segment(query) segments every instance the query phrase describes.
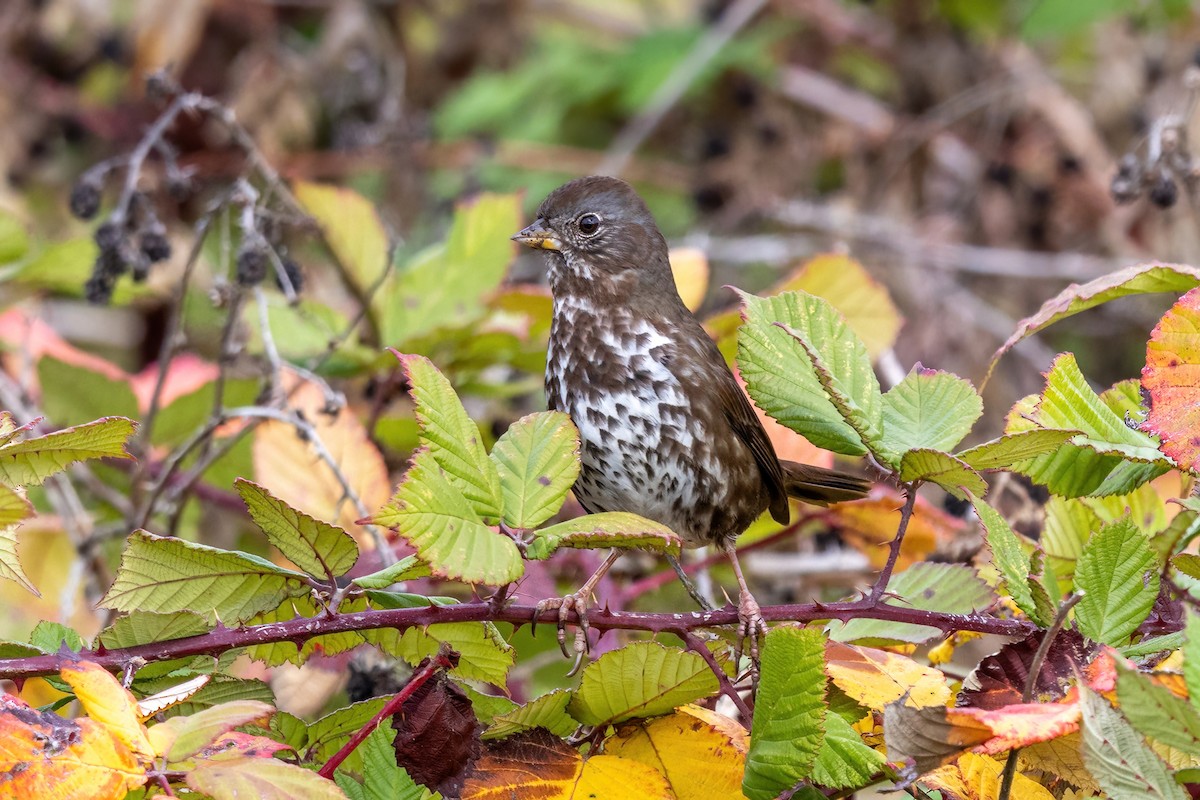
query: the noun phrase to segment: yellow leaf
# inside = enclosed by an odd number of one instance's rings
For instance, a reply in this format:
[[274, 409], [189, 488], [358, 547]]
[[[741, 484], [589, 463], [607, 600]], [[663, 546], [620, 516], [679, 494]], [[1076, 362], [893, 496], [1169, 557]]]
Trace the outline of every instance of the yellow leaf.
[[681, 800], [705, 800], [709, 798], [742, 798], [741, 784], [748, 744], [748, 732], [735, 721], [698, 706], [689, 704], [678, 708], [675, 713], [649, 722], [625, 725], [604, 742], [604, 753], [644, 763], [664, 774], [675, 797]]
[[365, 294], [388, 266], [388, 238], [374, 206], [364, 197], [350, 189], [297, 180], [293, 186], [295, 196], [321, 228], [330, 247], [352, 283], [360, 294]]
[[461, 800], [586, 800], [591, 797], [608, 800], [670, 800], [674, 797], [663, 774], [644, 763], [611, 755], [597, 755], [584, 760], [579, 752], [545, 730], [540, 729], [512, 737], [492, 747], [477, 761], [462, 788]]
[[[971, 800], [997, 800], [1003, 763], [989, 757], [968, 753], [960, 757], [956, 763], [938, 769], [921, 779], [921, 783], [955, 797]], [[1053, 795], [1043, 786], [1018, 772], [1014, 777], [1010, 800], [1053, 800]]]
[[679, 248], [670, 251], [669, 258], [677, 289], [683, 302], [690, 310], [695, 311], [704, 300], [709, 280], [709, 264], [703, 251], [697, 248]]
[[1091, 793], [1098, 793], [1102, 790], [1083, 763], [1081, 734], [1077, 732], [1044, 742], [1034, 744], [1022, 749], [1019, 756], [1019, 768], [1024, 771], [1040, 771], [1048, 773]]
[[[339, 525], [354, 536], [360, 547], [370, 549], [375, 545], [356, 522], [362, 515], [353, 503], [345, 499], [339, 480], [311, 443], [298, 436], [295, 428], [287, 423], [272, 420], [264, 423], [255, 431], [253, 458], [257, 482], [287, 504], [318, 519]], [[290, 405], [299, 410], [314, 427], [329, 454], [367, 510], [375, 510], [388, 501], [391, 487], [383, 457], [352, 410], [343, 407], [334, 417], [324, 413], [325, 396], [317, 386], [284, 371], [283, 389], [289, 393]]]
[[877, 710], [907, 694], [909, 705], [917, 708], [947, 704], [950, 698], [945, 676], [938, 670], [921, 665], [907, 657], [871, 648], [853, 646], [829, 640], [826, 645], [826, 672], [831, 681], [850, 697], [868, 707]]
[[816, 256], [808, 261], [795, 273], [784, 280], [773, 292], [801, 290], [825, 299], [839, 311], [862, 341], [873, 359], [894, 345], [902, 320], [886, 289], [872, 277], [858, 261], [846, 255], [829, 253]]
[[12, 696], [0, 694], [0, 775], [5, 777], [0, 786], [0, 796], [7, 798], [39, 798], [43, 800], [119, 800], [146, 782], [145, 771], [129, 748], [108, 728], [91, 719], [66, 720], [51, 712], [39, 712]]
[[146, 731], [140, 720], [135, 697], [109, 673], [97, 664], [84, 661], [62, 667], [60, 676], [74, 691], [88, 717], [111, 732], [123, 744], [135, 753], [146, 758], [153, 758], [154, 750], [147, 738]]

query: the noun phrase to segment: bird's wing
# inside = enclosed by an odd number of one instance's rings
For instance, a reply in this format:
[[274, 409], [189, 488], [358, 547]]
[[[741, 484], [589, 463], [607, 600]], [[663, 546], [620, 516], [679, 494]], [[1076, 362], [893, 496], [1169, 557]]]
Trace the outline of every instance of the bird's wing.
[[[773, 518], [784, 525], [791, 519], [784, 472], [770, 440], [749, 399], [722, 359], [720, 377], [714, 381], [716, 393], [732, 429], [751, 451], [758, 465], [769, 494], [769, 510]], [[722, 358], [717, 350], [717, 359]]]

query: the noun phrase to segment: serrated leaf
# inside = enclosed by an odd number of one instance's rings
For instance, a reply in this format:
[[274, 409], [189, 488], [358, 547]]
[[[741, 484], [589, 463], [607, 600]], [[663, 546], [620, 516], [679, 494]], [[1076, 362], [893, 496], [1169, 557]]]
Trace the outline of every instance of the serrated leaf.
[[202, 761], [184, 775], [189, 787], [216, 800], [238, 800], [249, 797], [265, 800], [345, 800], [345, 796], [335, 783], [310, 770], [275, 759], [239, 756], [220, 760]]
[[1107, 794], [1115, 800], [1186, 800], [1188, 793], [1175, 783], [1167, 766], [1146, 744], [1140, 735], [1098, 694], [1081, 687], [1081, 704], [1083, 715], [1083, 757], [1088, 770]]
[[48, 653], [55, 652], [61, 652], [63, 648], [76, 652], [80, 651], [88, 645], [78, 632], [64, 624], [48, 620], [40, 620], [29, 636], [29, 643]]
[[606, 653], [584, 668], [579, 686], [568, 707], [571, 715], [585, 725], [601, 726], [639, 717], [648, 717], [669, 712], [676, 707], [710, 695], [718, 689], [718, 682], [703, 658], [697, 654], [651, 642], [635, 642], [620, 649]]
[[372, 203], [352, 189], [303, 181], [294, 181], [293, 188], [296, 198], [308, 213], [316, 220], [339, 263], [343, 267], [350, 282], [361, 297], [366, 297], [383, 272], [389, 267], [387, 234]]
[[410, 384], [410, 393], [416, 406], [416, 415], [421, 431], [421, 438], [428, 451], [450, 480], [470, 502], [476, 514], [485, 519], [499, 519], [503, 502], [498, 474], [494, 462], [488, 458], [477, 426], [469, 417], [449, 382], [428, 359], [422, 356], [397, 354]]
[[47, 477], [79, 461], [105, 457], [132, 459], [124, 445], [137, 427], [131, 419], [110, 416], [86, 424], [59, 430], [43, 436], [8, 443], [0, 447], [0, 481], [10, 486], [39, 484]]
[[150, 611], [164, 613], [191, 611], [210, 617], [215, 616], [227, 624], [242, 622], [259, 613], [279, 606], [285, 598], [307, 595], [311, 589], [306, 575], [281, 568], [259, 557], [239, 552], [227, 551], [139, 530], [129, 537], [116, 578], [99, 605], [121, 611]]
[[815, 784], [833, 789], [854, 789], [864, 787], [875, 780], [887, 761], [883, 755], [865, 744], [856, 730], [845, 720], [835, 714], [826, 714], [824, 721], [825, 731], [820, 751], [812, 768], [812, 779]]
[[352, 583], [366, 589], [386, 589], [393, 584], [410, 580], [427, 577], [431, 574], [430, 568], [415, 556], [410, 555], [403, 558], [388, 567], [373, 573], [353, 579]]
[[1112, 300], [1131, 295], [1168, 292], [1176, 294], [1190, 290], [1200, 284], [1200, 269], [1184, 265], [1157, 263], [1147, 263], [1118, 270], [1081, 285], [1072, 284], [1055, 297], [1045, 302], [1036, 314], [1021, 321], [1016, 331], [993, 355], [987, 373], [989, 378], [997, 361], [1017, 343], [1056, 322]]
[[204, 634], [211, 630], [212, 624], [199, 614], [189, 611], [165, 614], [136, 610], [115, 620], [98, 635], [98, 643], [107, 649], [122, 649], [144, 644], [166, 641]]
[[7, 528], [15, 525], [25, 520], [33, 515], [34, 511], [32, 504], [23, 496], [14, 489], [0, 483], [0, 528]]
[[1196, 380], [1200, 361], [1200, 288], [1188, 291], [1157, 323], [1147, 344], [1146, 364], [1142, 372], [1141, 385], [1148, 397], [1149, 411], [1141, 429], [1161, 437], [1161, 450], [1184, 470], [1195, 470], [1200, 462], [1200, 437], [1195, 433], [1200, 426], [1200, 383]]
[[1068, 584], [1072, 584], [1077, 560], [1082, 553], [1084, 544], [1103, 524], [1095, 512], [1080, 500], [1051, 497], [1045, 508], [1045, 522], [1041, 544], [1057, 577]]
[[763, 645], [759, 687], [742, 789], [749, 800], [769, 800], [811, 775], [813, 766], [821, 750], [826, 730], [826, 679], [824, 669], [824, 637], [818, 629], [781, 626], [769, 630]]
[[[995, 595], [973, 568], [959, 564], [920, 562], [893, 576], [887, 587], [888, 593], [896, 596], [896, 602], [911, 608], [944, 613], [965, 614], [983, 610], [995, 603]], [[843, 642], [900, 642], [923, 643], [943, 635], [940, 629], [927, 626], [862, 618], [830, 625], [830, 639]]]
[[138, 403], [127, 377], [119, 377], [121, 371], [113, 367], [111, 371], [114, 375], [108, 375], [98, 370], [63, 361], [50, 355], [44, 355], [37, 363], [38, 383], [41, 388], [45, 412], [56, 425], [65, 426], [81, 424], [106, 416], [137, 417], [139, 413]]
[[500, 585], [517, 580], [524, 573], [521, 555], [512, 539], [490, 528], [481, 521], [471, 503], [448, 478], [429, 450], [420, 450], [414, 457], [392, 500], [371, 518], [370, 522], [393, 529], [416, 549], [418, 556], [436, 576], [472, 583]]
[[[883, 441], [882, 414], [882, 397], [877, 379], [867, 357], [864, 346], [855, 337], [847, 341], [845, 334], [839, 339], [810, 338], [814, 334], [780, 323], [776, 323], [800, 343], [822, 388], [840, 414], [872, 452], [889, 462], [894, 461], [895, 454], [886, 449]], [[816, 337], [824, 337], [824, 331], [817, 331]]]
[[566, 690], [558, 689], [543, 695], [512, 710], [497, 716], [492, 723], [481, 735], [484, 740], [499, 739], [536, 728], [543, 728], [560, 737], [565, 737], [575, 730], [579, 724], [568, 712], [567, 707], [572, 698], [572, 693]]
[[395, 751], [392, 742], [396, 734], [391, 725], [378, 725], [367, 737], [357, 749], [362, 757], [361, 781], [339, 769], [334, 777], [336, 782], [350, 797], [363, 800], [424, 800], [428, 791], [414, 782], [405, 769], [397, 765]]
[[605, 512], [597, 514], [585, 515], [538, 530], [533, 539], [526, 547], [526, 559], [541, 560], [547, 558], [560, 547], [581, 548], [597, 548], [608, 547], [633, 548], [676, 555], [680, 552], [681, 541], [677, 534], [664, 525], [628, 512]]
[[1130, 520], [1126, 519], [1105, 526], [1088, 540], [1076, 565], [1075, 586], [1086, 594], [1076, 607], [1075, 616], [1080, 632], [1094, 641], [1115, 646], [1123, 645], [1149, 614], [1159, 591], [1159, 577], [1155, 557], [1145, 536]]
[[1193, 708], [1200, 712], [1200, 616], [1191, 609], [1187, 609], [1184, 629], [1185, 643], [1182, 648], [1183, 662], [1183, 673], [1186, 685], [1188, 689], [1189, 700]]
[[245, 503], [252, 519], [276, 548], [299, 568], [317, 577], [326, 577], [331, 580], [346, 573], [357, 561], [359, 551], [354, 539], [343, 529], [312, 517], [295, 509], [260, 486], [240, 477], [235, 483], [235, 488]]
[[863, 342], [873, 360], [893, 346], [901, 326], [902, 319], [886, 288], [873, 278], [857, 260], [840, 253], [817, 254], [807, 261], [796, 274], [784, 279], [778, 288], [783, 291], [800, 290], [828, 301], [842, 316]]
[[17, 551], [17, 526], [13, 525], [0, 528], [0, 579], [6, 579], [14, 581], [33, 594], [40, 597], [40, 593], [30, 580], [21, 563]]
[[196, 754], [222, 734], [251, 723], [265, 725], [275, 710], [273, 706], [259, 701], [245, 700], [231, 702], [212, 707], [183, 718], [176, 718], [173, 724], [173, 738], [168, 752], [159, 754], [166, 756], [169, 762], [178, 762]]
[[992, 563], [1000, 574], [1003, 587], [1020, 610], [1038, 625], [1049, 625], [1052, 620], [1044, 619], [1031, 591], [1031, 559], [1007, 521], [992, 507], [978, 498], [972, 497], [971, 501], [986, 533], [986, 543], [992, 555]]
[[1193, 756], [1200, 756], [1200, 714], [1183, 698], [1176, 696], [1168, 689], [1153, 682], [1151, 678], [1127, 667], [1117, 662], [1117, 690], [1118, 706], [1125, 717], [1138, 732], [1163, 744]]
[[512, 527], [529, 529], [537, 527], [557, 513], [580, 471], [578, 433], [567, 415], [560, 412], [543, 412], [526, 416], [511, 425], [495, 444], [490, 455], [499, 476], [504, 520]]
[[1012, 469], [1047, 487], [1054, 494], [1066, 497], [1095, 496], [1127, 493], [1171, 468], [1171, 462], [1159, 452], [1153, 439], [1126, 426], [1123, 419], [1090, 389], [1071, 353], [1057, 356], [1047, 376], [1046, 388], [1036, 404], [1016, 426], [1010, 424], [1008, 432], [1033, 427], [1062, 430], [1073, 430], [1081, 432], [1057, 450], [1013, 465]]
[[882, 396], [883, 425], [883, 449], [902, 454], [914, 448], [947, 451], [959, 444], [983, 412], [982, 400], [970, 382], [952, 374], [924, 368], [918, 363], [902, 381]]
[[[787, 427], [802, 434], [815, 445], [847, 455], [862, 455], [868, 452], [860, 436], [848, 425], [834, 406], [811, 367], [811, 362], [799, 341], [773, 323], [782, 321], [797, 330], [823, 331], [825, 341], [840, 341], [851, 335], [842, 320], [823, 301], [803, 293], [788, 293], [768, 298], [761, 298], [738, 292], [743, 304], [744, 322], [738, 332], [738, 365], [751, 398], [769, 415]], [[835, 363], [838, 370], [844, 366], [839, 358]], [[865, 366], [870, 371], [869, 356]]]
[[515, 246], [508, 237], [521, 226], [519, 195], [482, 193], [456, 206], [451, 228], [445, 241], [424, 251], [398, 273], [378, 301], [384, 326], [383, 339], [389, 342], [404, 343], [442, 328], [468, 325], [484, 314], [484, 299], [499, 286], [514, 255]]
[[935, 483], [959, 500], [967, 500], [969, 495], [984, 495], [987, 491], [987, 485], [983, 478], [968, 465], [956, 457], [939, 451], [923, 449], [916, 449], [905, 452], [899, 463], [899, 476], [901, 481], [907, 482], [918, 481]]
[[1076, 435], [1075, 431], [1066, 430], [1034, 429], [1002, 436], [958, 453], [957, 457], [976, 470], [1005, 469], [1018, 462], [1028, 460], [1043, 454], [1053, 452]]
[[[342, 747], [350, 738], [367, 724], [386, 704], [393, 695], [384, 695], [342, 707], [320, 718], [308, 725], [307, 736], [303, 752], [304, 760], [313, 763], [324, 763]], [[355, 768], [355, 764], [361, 764], [361, 760], [352, 753], [351, 759], [344, 762], [348, 768]]]

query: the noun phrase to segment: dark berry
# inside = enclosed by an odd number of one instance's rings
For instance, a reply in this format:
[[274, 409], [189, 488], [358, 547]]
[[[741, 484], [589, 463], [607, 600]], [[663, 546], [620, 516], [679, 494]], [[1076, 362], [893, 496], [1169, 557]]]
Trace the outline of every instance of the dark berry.
[[183, 201], [189, 198], [193, 191], [193, 185], [191, 180], [186, 174], [180, 173], [168, 175], [167, 182], [167, 190], [172, 199], [179, 201]]
[[93, 274], [104, 275], [114, 279], [128, 271], [132, 261], [131, 254], [126, 247], [119, 246], [100, 251], [94, 264]]
[[81, 220], [90, 220], [99, 212], [101, 197], [101, 186], [99, 181], [93, 178], [85, 176], [74, 185], [70, 195], [69, 204], [72, 215]]
[[116, 280], [108, 276], [98, 272], [92, 275], [84, 285], [84, 298], [93, 305], [105, 305], [110, 302]]
[[[292, 259], [286, 257], [281, 260], [284, 271], [292, 287], [293, 293], [298, 294], [302, 291], [304, 281], [304, 277], [299, 264]], [[281, 291], [286, 291], [282, 280], [277, 273], [275, 277], [276, 284]]]
[[1013, 185], [1016, 175], [1015, 169], [1009, 164], [1001, 162], [992, 162], [987, 166], [985, 174], [987, 180], [1005, 187], [1010, 187]]
[[1178, 188], [1173, 178], [1162, 173], [1150, 188], [1149, 199], [1157, 206], [1165, 209], [1173, 206], [1178, 198]]
[[153, 229], [143, 232], [140, 237], [139, 244], [141, 253], [152, 263], [162, 262], [170, 258], [172, 252], [169, 239], [161, 229]]
[[251, 286], [260, 284], [266, 276], [267, 266], [267, 256], [261, 247], [250, 245], [243, 245], [237, 254], [236, 267], [236, 281], [243, 286]]
[[120, 225], [110, 220], [100, 225], [96, 230], [94, 234], [94, 241], [102, 252], [106, 252], [115, 251], [119, 246], [123, 238], [123, 233]]
[[1058, 166], [1061, 174], [1067, 175], [1080, 173], [1082, 170], [1082, 165], [1079, 158], [1070, 154], [1065, 154], [1060, 157]]
[[134, 283], [143, 283], [148, 278], [152, 261], [144, 252], [137, 252], [134, 257], [131, 266], [131, 277]]

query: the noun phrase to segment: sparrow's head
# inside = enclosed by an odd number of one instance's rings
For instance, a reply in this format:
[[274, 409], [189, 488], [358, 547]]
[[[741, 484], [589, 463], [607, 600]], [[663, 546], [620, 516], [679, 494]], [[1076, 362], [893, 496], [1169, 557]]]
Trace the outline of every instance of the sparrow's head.
[[668, 258], [667, 245], [644, 201], [628, 183], [613, 177], [593, 176], [575, 180], [556, 189], [541, 204], [534, 222], [512, 237], [516, 242], [548, 252], [552, 286], [572, 283], [576, 280], [611, 283], [616, 287], [649, 289], [662, 283], [674, 289]]

